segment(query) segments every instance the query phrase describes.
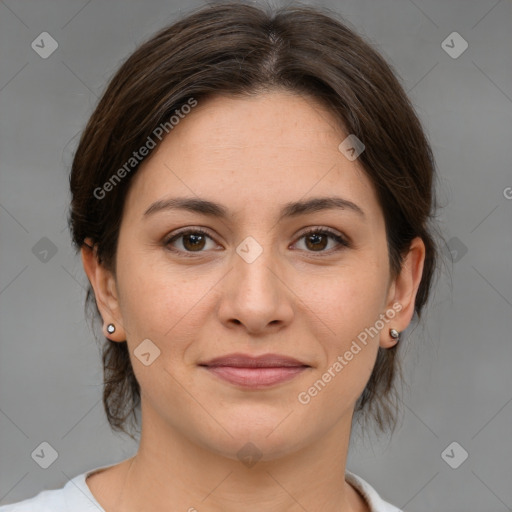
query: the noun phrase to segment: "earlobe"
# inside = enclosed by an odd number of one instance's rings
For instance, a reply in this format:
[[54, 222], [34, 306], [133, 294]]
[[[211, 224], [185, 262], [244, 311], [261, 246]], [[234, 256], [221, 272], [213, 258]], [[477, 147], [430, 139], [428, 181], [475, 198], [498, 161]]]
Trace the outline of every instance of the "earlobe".
[[398, 342], [400, 333], [405, 330], [410, 323], [415, 311], [415, 301], [416, 297], [422, 277], [425, 258], [425, 246], [423, 241], [419, 236], [412, 240], [409, 250], [402, 263], [401, 271], [391, 285], [389, 298], [388, 307], [395, 310], [396, 314], [390, 324], [390, 330], [381, 334], [380, 346], [383, 348], [389, 348], [393, 346]]
[[126, 336], [120, 310], [115, 279], [111, 272], [98, 262], [97, 255], [97, 246], [93, 244], [90, 239], [86, 239], [81, 249], [81, 254], [84, 270], [93, 289], [97, 305], [103, 320], [103, 334], [112, 341], [126, 341]]

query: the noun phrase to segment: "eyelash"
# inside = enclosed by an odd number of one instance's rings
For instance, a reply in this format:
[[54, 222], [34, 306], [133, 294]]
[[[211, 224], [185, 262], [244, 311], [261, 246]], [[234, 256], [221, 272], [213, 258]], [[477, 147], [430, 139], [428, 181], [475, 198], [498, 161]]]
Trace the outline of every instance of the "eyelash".
[[[351, 247], [351, 243], [336, 232], [328, 228], [313, 228], [301, 234], [297, 241], [298, 241], [310, 235], [315, 234], [326, 235], [335, 240], [339, 245], [335, 248], [328, 251], [305, 251], [312, 254], [319, 253], [319, 258], [324, 254], [330, 255], [335, 252]], [[173, 242], [184, 236], [192, 234], [205, 236], [214, 241], [208, 232], [200, 228], [195, 228], [193, 229], [189, 229], [176, 233], [171, 236], [166, 238], [164, 242], [165, 247], [171, 251], [187, 257], [196, 257], [196, 254], [200, 254], [205, 251], [184, 251], [176, 249], [170, 245]]]

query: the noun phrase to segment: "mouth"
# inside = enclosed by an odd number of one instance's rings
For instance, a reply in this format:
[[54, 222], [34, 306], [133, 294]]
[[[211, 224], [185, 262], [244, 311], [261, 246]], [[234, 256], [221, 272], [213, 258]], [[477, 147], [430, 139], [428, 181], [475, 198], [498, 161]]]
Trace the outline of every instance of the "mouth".
[[258, 357], [242, 354], [230, 354], [230, 355], [219, 357], [211, 360], [205, 363], [200, 363], [199, 366], [204, 368], [211, 374], [219, 378], [232, 384], [247, 388], [258, 389], [276, 385], [290, 380], [312, 367], [292, 357], [275, 354], [266, 354]]

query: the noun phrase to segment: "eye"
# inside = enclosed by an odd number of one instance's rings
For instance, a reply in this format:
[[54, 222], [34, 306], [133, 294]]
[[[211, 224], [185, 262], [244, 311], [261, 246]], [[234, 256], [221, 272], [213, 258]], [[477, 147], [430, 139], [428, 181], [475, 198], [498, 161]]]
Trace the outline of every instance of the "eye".
[[[204, 249], [208, 249], [207, 244], [208, 240], [214, 242], [213, 238], [204, 230], [200, 228], [189, 228], [172, 235], [164, 241], [165, 247], [172, 251], [188, 257], [194, 255], [191, 253], [200, 253], [205, 252]], [[326, 228], [313, 228], [302, 234], [298, 240], [304, 239], [306, 250], [308, 252], [331, 253], [350, 246], [350, 243], [342, 236], [336, 232]], [[329, 240], [334, 241], [334, 247], [329, 250], [325, 250], [329, 244]], [[180, 240], [181, 248], [174, 245]]]
[[[188, 256], [186, 253], [197, 253], [204, 252], [203, 249], [205, 248], [207, 239], [213, 241], [212, 237], [205, 231], [199, 228], [192, 229], [188, 229], [175, 234], [164, 242], [164, 245], [174, 252], [184, 253]], [[182, 248], [181, 250], [171, 246], [181, 239], [182, 239], [180, 244]]]
[[[329, 253], [337, 251], [350, 246], [350, 243], [338, 233], [327, 228], [313, 228], [302, 234], [299, 239], [300, 240], [304, 239], [307, 252], [325, 252]], [[324, 250], [329, 243], [329, 239], [333, 240], [337, 243], [334, 244], [334, 249], [328, 250]]]

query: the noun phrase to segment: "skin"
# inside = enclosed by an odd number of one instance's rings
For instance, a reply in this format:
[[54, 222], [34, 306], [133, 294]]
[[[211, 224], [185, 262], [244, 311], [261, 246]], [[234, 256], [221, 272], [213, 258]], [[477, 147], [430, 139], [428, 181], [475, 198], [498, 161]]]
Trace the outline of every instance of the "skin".
[[[247, 98], [218, 96], [201, 103], [172, 131], [136, 174], [127, 197], [120, 230], [115, 276], [99, 264], [92, 250], [82, 248], [83, 265], [94, 290], [103, 319], [105, 335], [117, 342], [127, 341], [134, 370], [142, 391], [142, 434], [137, 456], [89, 477], [87, 483], [106, 512], [143, 510], [224, 511], [297, 511], [352, 512], [369, 510], [362, 497], [343, 479], [354, 407], [371, 374], [379, 346], [388, 349], [396, 343], [389, 334], [390, 326], [401, 332], [410, 324], [426, 251], [421, 239], [414, 239], [399, 276], [391, 277], [388, 261], [384, 219], [374, 189], [357, 160], [349, 161], [337, 148], [346, 136], [330, 113], [315, 101], [289, 92], [274, 91]], [[227, 383], [197, 365], [202, 361], [235, 352], [254, 354], [276, 353], [294, 357], [312, 366], [293, 379], [265, 390], [250, 390]], [[306, 405], [298, 402], [298, 394], [311, 387], [364, 330], [397, 302], [403, 309]], [[277, 222], [277, 214], [284, 203], [322, 196], [338, 196], [354, 202], [364, 211], [364, 217], [349, 209], [320, 211]], [[223, 220], [188, 211], [166, 210], [144, 217], [144, 213], [154, 201], [179, 196], [208, 199], [226, 206], [231, 214]], [[164, 245], [170, 234], [187, 227], [205, 229], [209, 234], [195, 251], [189, 237], [173, 241], [174, 252]], [[339, 246], [334, 239], [322, 237], [309, 243], [303, 228], [330, 228], [351, 241], [351, 247]], [[162, 353], [147, 367], [132, 353], [144, 339], [150, 339]], [[248, 235], [255, 239], [264, 252], [249, 264], [235, 250]], [[237, 452], [250, 441], [263, 456], [250, 468], [237, 459]], [[116, 327], [115, 334], [108, 334], [105, 327], [112, 322]]]

